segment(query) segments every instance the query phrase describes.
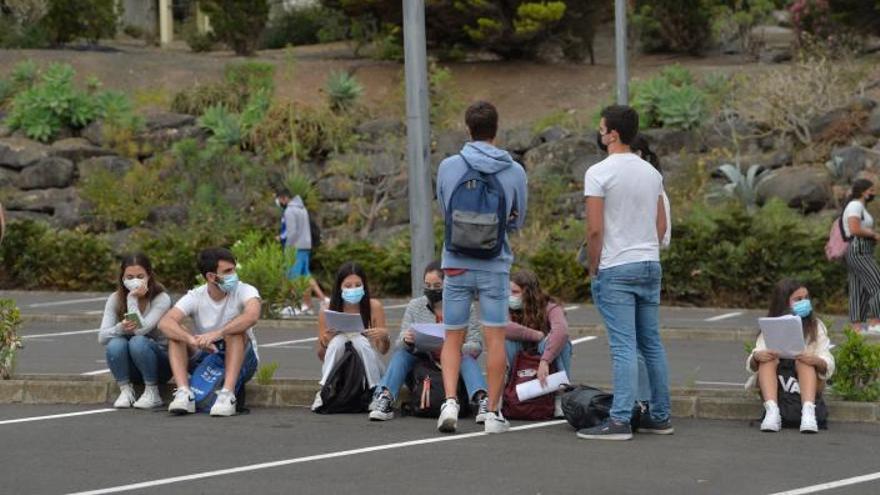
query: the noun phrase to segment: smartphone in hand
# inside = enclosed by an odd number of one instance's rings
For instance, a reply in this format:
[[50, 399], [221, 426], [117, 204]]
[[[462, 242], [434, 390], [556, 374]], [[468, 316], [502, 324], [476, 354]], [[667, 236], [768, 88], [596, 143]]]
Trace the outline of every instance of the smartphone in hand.
[[134, 323], [138, 328], [142, 328], [142, 323], [139, 316], [136, 312], [129, 312], [124, 315], [124, 319], [127, 321]]

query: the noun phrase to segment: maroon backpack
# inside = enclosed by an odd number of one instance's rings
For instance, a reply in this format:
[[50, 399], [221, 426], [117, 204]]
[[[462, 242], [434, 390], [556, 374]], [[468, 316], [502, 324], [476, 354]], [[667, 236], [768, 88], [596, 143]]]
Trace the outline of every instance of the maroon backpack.
[[[525, 401], [519, 401], [516, 391], [516, 386], [521, 383], [536, 379], [541, 356], [521, 351], [515, 356], [514, 365], [503, 393], [503, 400], [502, 413], [505, 418], [524, 420], [546, 420], [554, 418], [554, 394], [547, 394]], [[555, 371], [555, 367], [551, 364], [551, 373]]]

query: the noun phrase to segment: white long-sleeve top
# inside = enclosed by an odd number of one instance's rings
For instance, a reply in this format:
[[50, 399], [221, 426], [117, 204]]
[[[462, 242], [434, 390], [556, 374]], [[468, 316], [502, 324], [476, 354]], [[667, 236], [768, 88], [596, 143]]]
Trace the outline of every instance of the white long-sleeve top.
[[[806, 344], [805, 354], [811, 354], [816, 356], [823, 360], [826, 364], [826, 371], [817, 375], [820, 380], [825, 381], [832, 376], [835, 370], [835, 360], [830, 350], [831, 346], [827, 333], [827, 329], [820, 319], [817, 323], [817, 328], [816, 339]], [[746, 363], [746, 369], [751, 374], [745, 386], [748, 389], [757, 386], [757, 367], [753, 360], [755, 352], [767, 349], [762, 332], [757, 338], [755, 347], [748, 357]]]
[[[136, 312], [143, 325], [132, 335], [142, 335], [153, 339], [162, 346], [167, 346], [167, 339], [157, 327], [160, 319], [171, 308], [171, 298], [166, 292], [162, 292], [148, 302], [144, 314], [140, 311], [137, 298], [130, 295], [126, 298], [126, 313]], [[123, 329], [122, 322], [118, 317], [119, 295], [113, 292], [107, 300], [99, 333], [98, 340], [101, 345], [105, 345], [114, 337], [127, 335]]]

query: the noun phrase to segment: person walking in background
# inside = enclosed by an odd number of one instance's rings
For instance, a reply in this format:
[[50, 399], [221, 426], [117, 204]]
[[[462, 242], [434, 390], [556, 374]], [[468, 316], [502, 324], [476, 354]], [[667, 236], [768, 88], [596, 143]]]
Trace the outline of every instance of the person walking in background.
[[874, 219], [865, 206], [875, 198], [874, 184], [866, 179], [857, 179], [853, 184], [842, 214], [843, 236], [850, 242], [844, 257], [848, 275], [849, 316], [855, 330], [860, 331], [869, 330], [873, 332], [880, 332], [880, 272], [874, 253], [880, 234], [874, 231]]
[[282, 311], [282, 315], [288, 317], [302, 314], [315, 315], [312, 300], [312, 294], [316, 295], [321, 302], [325, 299], [325, 295], [316, 281], [311, 275], [309, 268], [313, 244], [311, 233], [309, 214], [302, 199], [299, 195], [293, 197], [287, 188], [280, 188], [276, 193], [276, 205], [283, 209], [279, 239], [284, 250], [295, 250], [295, 262], [288, 270], [287, 275], [290, 280], [294, 280], [304, 277], [308, 277], [309, 285], [302, 294], [303, 302], [299, 308], [287, 307]]
[[675, 432], [669, 420], [670, 406], [666, 354], [659, 335], [659, 308], [662, 271], [659, 261], [659, 245], [666, 228], [662, 181], [659, 172], [632, 152], [630, 146], [638, 131], [639, 121], [637, 112], [628, 106], [611, 106], [602, 110], [598, 133], [600, 142], [610, 151], [607, 158], [588, 169], [585, 175], [585, 186], [588, 252], [592, 294], [606, 326], [612, 355], [614, 398], [609, 419], [596, 427], [580, 430], [577, 435], [583, 439], [626, 440], [632, 439], [631, 414], [637, 395], [638, 377], [637, 350], [644, 356], [651, 386], [651, 419], [640, 423], [640, 432], [670, 434]]

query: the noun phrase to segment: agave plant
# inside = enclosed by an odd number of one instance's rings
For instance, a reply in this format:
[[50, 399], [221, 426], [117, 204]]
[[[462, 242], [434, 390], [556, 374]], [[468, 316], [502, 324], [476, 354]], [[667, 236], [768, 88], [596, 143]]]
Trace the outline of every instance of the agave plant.
[[739, 167], [731, 164], [723, 164], [718, 169], [725, 175], [729, 182], [724, 186], [724, 190], [727, 196], [738, 200], [747, 208], [751, 210], [756, 207], [756, 193], [757, 185], [763, 177], [765, 170], [761, 165], [751, 165], [744, 175]]
[[326, 87], [330, 107], [335, 110], [347, 110], [354, 106], [357, 100], [363, 94], [363, 88], [354, 76], [344, 71], [332, 73], [327, 80]]

